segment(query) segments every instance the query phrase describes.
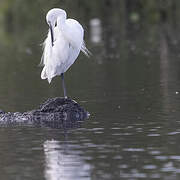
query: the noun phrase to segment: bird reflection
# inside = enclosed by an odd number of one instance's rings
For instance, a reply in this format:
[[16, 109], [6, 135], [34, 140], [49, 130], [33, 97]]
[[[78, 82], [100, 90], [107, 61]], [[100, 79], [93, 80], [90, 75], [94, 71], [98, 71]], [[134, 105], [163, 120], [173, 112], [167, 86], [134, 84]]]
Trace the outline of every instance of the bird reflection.
[[[46, 180], [61, 180], [90, 179], [89, 176], [89, 171], [90, 167], [89, 166], [82, 158], [83, 157], [79, 155], [73, 150], [72, 149], [73, 144], [70, 144], [68, 145], [66, 140], [63, 144], [59, 141], [53, 140], [48, 140], [44, 142], [45, 164], [45, 170], [44, 174]], [[69, 146], [69, 145], [71, 146], [71, 150]]]

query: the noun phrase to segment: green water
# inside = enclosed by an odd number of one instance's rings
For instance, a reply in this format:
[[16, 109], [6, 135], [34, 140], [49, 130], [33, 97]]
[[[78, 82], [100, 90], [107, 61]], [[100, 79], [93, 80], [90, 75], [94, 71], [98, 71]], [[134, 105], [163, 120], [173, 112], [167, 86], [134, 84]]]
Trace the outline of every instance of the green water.
[[[50, 180], [87, 180], [147, 179], [180, 179], [180, 147], [179, 143], [180, 125], [179, 114], [180, 94], [180, 50], [178, 12], [174, 17], [171, 7], [175, 3], [179, 9], [179, 1], [173, 1], [164, 7], [167, 18], [161, 19], [156, 8], [155, 0], [148, 4], [143, 4], [143, 11], [138, 12], [138, 7], [128, 1], [132, 7], [124, 1], [78, 1], [74, 3], [70, 1], [26, 1], [0, 1], [0, 108], [6, 111], [18, 111], [22, 112], [33, 109], [50, 97], [55, 97], [63, 95], [60, 77], [54, 78], [51, 84], [39, 78], [42, 67], [38, 67], [42, 52], [40, 45], [45, 37], [48, 29], [45, 20], [45, 14], [53, 6], [65, 8], [69, 16], [79, 20], [85, 29], [85, 37], [88, 47], [93, 54], [89, 59], [82, 54], [65, 75], [68, 96], [75, 100], [85, 108], [91, 115], [89, 119], [82, 123], [81, 127], [68, 130], [66, 135], [62, 129], [40, 128], [22, 126], [16, 127], [0, 127], [0, 179], [5, 180], [39, 180], [43, 179]], [[92, 25], [95, 17], [96, 25]]]

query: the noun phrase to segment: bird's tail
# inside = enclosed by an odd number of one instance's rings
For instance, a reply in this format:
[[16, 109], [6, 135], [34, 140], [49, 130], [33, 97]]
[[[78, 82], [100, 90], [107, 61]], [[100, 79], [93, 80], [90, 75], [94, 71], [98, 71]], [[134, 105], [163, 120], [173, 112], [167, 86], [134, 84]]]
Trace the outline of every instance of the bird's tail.
[[50, 85], [52, 79], [53, 78], [51, 78], [47, 76], [46, 67], [44, 67], [41, 73], [41, 79], [47, 79]]
[[46, 71], [46, 67], [44, 67], [41, 73], [41, 79], [46, 79], [47, 78]]
[[90, 57], [92, 54], [87, 48], [85, 44], [85, 43], [84, 41], [81, 47], [81, 51], [88, 57]]
[[43, 67], [44, 65], [45, 51], [46, 40], [46, 38], [44, 42], [39, 45], [42, 46], [43, 53], [41, 57], [41, 60], [39, 64], [40, 67]]

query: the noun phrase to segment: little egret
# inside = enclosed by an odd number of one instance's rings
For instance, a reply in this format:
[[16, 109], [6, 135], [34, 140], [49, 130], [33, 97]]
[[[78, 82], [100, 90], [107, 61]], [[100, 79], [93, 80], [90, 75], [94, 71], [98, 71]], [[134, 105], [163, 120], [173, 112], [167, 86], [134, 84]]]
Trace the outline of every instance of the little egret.
[[89, 52], [85, 45], [84, 40], [84, 30], [80, 23], [77, 21], [73, 19], [67, 19], [67, 16], [65, 11], [61, 9], [57, 8], [53, 8], [47, 13], [46, 18], [47, 23], [49, 26], [49, 31], [45, 40], [43, 44], [43, 54], [41, 59], [41, 63], [44, 67], [41, 73], [41, 78], [43, 79], [47, 79], [49, 83], [51, 82], [52, 78], [59, 75], [62, 79], [62, 84], [65, 98], [67, 97], [65, 85], [64, 80], [64, 74], [74, 62], [77, 58], [81, 50], [87, 57], [89, 53]]

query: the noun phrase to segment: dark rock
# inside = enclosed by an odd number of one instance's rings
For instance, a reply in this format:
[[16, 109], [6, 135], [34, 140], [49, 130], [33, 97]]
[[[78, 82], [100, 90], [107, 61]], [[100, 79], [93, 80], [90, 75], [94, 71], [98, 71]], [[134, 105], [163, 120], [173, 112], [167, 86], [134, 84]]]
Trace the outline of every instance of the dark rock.
[[49, 99], [45, 102], [38, 108], [31, 111], [26, 112], [22, 113], [18, 112], [13, 113], [11, 112], [6, 113], [1, 110], [0, 111], [0, 125], [9, 125], [7, 126], [13, 125], [11, 126], [18, 125], [28, 125], [45, 126], [53, 128], [65, 128], [63, 127], [70, 128], [78, 126], [79, 126], [79, 122], [84, 120], [89, 117], [89, 113], [75, 101], [69, 98], [63, 98], [59, 97], [55, 98]]
[[4, 114], [5, 112], [4, 111], [0, 109], [0, 114]]

